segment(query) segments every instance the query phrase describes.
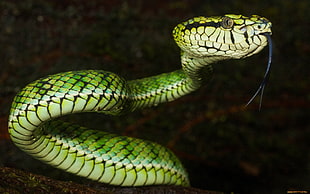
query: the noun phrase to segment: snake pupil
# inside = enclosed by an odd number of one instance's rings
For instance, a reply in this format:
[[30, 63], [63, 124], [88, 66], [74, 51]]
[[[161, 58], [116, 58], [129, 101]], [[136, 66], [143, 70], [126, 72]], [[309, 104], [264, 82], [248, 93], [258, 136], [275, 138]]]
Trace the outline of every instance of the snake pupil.
[[234, 24], [234, 23], [233, 19], [230, 18], [226, 16], [227, 17], [223, 17], [222, 21], [221, 26], [226, 29], [230, 29]]

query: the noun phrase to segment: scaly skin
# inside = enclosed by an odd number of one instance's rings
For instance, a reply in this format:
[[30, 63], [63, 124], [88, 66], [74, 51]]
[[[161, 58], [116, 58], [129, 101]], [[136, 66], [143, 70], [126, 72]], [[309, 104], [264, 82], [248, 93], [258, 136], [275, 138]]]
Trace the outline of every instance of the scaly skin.
[[135, 186], [169, 184], [189, 186], [189, 181], [187, 173], [178, 158], [169, 149], [152, 142], [128, 137], [120, 136], [86, 128], [73, 124], [61, 122], [57, 118], [64, 115], [81, 112], [101, 112], [107, 114], [116, 115], [174, 100], [195, 90], [211, 77], [212, 70], [211, 63], [227, 59], [237, 59], [250, 56], [262, 50], [267, 44], [267, 40], [263, 33], [271, 33], [271, 24], [267, 19], [257, 16], [246, 17], [231, 14], [219, 17], [198, 17], [191, 19], [176, 26], [173, 33], [176, 42], [181, 49], [181, 57], [182, 69], [172, 72], [137, 80], [128, 81], [111, 72], [95, 70], [75, 71], [56, 74], [38, 80], [28, 85], [17, 94], [13, 102], [9, 119], [9, 132], [14, 143], [21, 149], [36, 158], [56, 167], [84, 177], [108, 184], [124, 186]]

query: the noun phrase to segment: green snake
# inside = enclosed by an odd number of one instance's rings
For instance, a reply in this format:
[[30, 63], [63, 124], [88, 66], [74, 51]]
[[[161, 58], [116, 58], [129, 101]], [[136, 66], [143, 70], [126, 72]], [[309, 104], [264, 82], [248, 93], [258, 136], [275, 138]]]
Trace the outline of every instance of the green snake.
[[189, 179], [186, 171], [178, 158], [168, 149], [156, 143], [144, 140], [112, 134], [106, 132], [90, 129], [74, 124], [63, 122], [56, 118], [69, 114], [83, 112], [98, 112], [113, 115], [118, 115], [139, 109], [156, 105], [174, 100], [197, 89], [210, 78], [212, 71], [211, 64], [223, 60], [245, 58], [257, 53], [263, 49], [268, 43], [267, 35], [271, 35], [271, 23], [266, 18], [255, 15], [248, 17], [240, 15], [228, 14], [223, 16], [201, 17], [196, 17], [177, 25], [173, 31], [173, 36], [177, 44], [181, 49], [181, 59], [182, 69], [146, 78], [128, 81], [113, 73], [101, 70], [94, 70], [72, 71], [48, 76], [30, 83], [17, 94], [13, 101], [8, 124], [10, 136], [14, 143], [22, 150], [40, 160], [55, 167], [80, 176], [100, 182], [113, 185], [128, 186], [161, 185], [177, 185], [190, 186]]

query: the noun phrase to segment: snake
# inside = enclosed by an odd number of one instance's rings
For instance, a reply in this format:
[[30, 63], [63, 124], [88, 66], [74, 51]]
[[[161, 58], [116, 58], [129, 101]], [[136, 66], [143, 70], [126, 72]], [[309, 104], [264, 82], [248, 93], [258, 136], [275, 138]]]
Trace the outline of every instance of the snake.
[[209, 80], [213, 73], [212, 64], [224, 60], [245, 58], [260, 52], [268, 43], [268, 38], [271, 34], [271, 22], [264, 17], [256, 15], [246, 16], [235, 14], [228, 14], [220, 16], [195, 17], [179, 24], [173, 30], [172, 35], [180, 50], [182, 68], [175, 71], [129, 81], [114, 73], [102, 70], [85, 70], [62, 72], [39, 79], [29, 84], [18, 92], [12, 103], [8, 121], [8, 130], [11, 138], [15, 145], [28, 154], [49, 165], [88, 179], [112, 185], [123, 186], [168, 185], [190, 186], [189, 176], [181, 161], [170, 149], [151, 141], [109, 133], [98, 129], [92, 129], [72, 123], [62, 121], [60, 117], [70, 114], [85, 112], [96, 112], [114, 116], [126, 114], [139, 109], [155, 106], [161, 103], [170, 102], [194, 91]]

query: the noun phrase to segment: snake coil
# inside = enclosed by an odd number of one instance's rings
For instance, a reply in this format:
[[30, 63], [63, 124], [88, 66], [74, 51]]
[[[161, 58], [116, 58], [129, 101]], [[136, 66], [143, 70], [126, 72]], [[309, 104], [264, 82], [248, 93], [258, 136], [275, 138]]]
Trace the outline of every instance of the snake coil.
[[53, 75], [34, 81], [21, 90], [14, 99], [11, 110], [8, 123], [10, 136], [14, 143], [22, 150], [40, 160], [57, 168], [97, 181], [114, 185], [129, 186], [135, 186], [169, 184], [189, 186], [189, 178], [179, 159], [167, 148], [149, 141], [116, 135], [79, 126], [75, 124], [60, 122], [57, 118], [64, 115], [81, 112], [101, 112], [107, 114], [116, 115], [174, 100], [197, 89], [211, 76], [212, 70], [211, 64], [221, 60], [245, 58], [257, 53], [263, 49], [267, 44], [266, 34], [271, 34], [271, 23], [265, 18], [255, 15], [248, 17], [240, 15], [228, 14], [224, 16], [202, 17], [195, 17], [176, 26], [173, 31], [173, 36], [177, 44], [181, 49], [181, 57], [182, 69], [171, 72], [136, 80], [128, 81], [114, 73], [98, 70], [72, 71]]

